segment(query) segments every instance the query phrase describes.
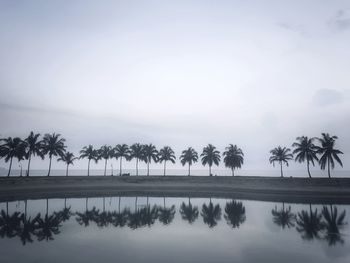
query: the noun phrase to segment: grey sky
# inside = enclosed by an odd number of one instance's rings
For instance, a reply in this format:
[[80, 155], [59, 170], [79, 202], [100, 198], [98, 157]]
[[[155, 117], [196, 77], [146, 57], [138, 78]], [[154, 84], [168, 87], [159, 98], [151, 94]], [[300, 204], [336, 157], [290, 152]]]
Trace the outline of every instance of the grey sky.
[[339, 135], [338, 147], [344, 151], [345, 169], [349, 168], [350, 138], [349, 118], [350, 114], [350, 1], [325, 0], [291, 1], [91, 1], [9, 1], [1, 0], [0, 5], [0, 136], [18, 135], [23, 136], [33, 130], [43, 133], [56, 131], [63, 134], [72, 150], [76, 152], [83, 146], [90, 143], [94, 145], [141, 142], [152, 142], [158, 146], [171, 145], [178, 153], [187, 146], [194, 146], [199, 152], [206, 143], [213, 143], [222, 151], [228, 143], [238, 144], [246, 154], [246, 168], [268, 168], [268, 151], [276, 145], [290, 146], [298, 135], [318, 136], [323, 132]]

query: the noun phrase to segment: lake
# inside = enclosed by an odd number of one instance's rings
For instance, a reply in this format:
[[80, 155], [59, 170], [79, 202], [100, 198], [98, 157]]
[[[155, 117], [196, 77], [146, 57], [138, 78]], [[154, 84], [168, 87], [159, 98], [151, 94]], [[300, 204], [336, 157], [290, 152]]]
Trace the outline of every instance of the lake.
[[0, 240], [1, 262], [161, 262], [325, 262], [350, 262], [350, 247], [348, 218], [350, 205], [295, 204], [209, 198], [128, 197], [120, 197], [48, 199], [40, 200], [24, 200], [0, 203]]

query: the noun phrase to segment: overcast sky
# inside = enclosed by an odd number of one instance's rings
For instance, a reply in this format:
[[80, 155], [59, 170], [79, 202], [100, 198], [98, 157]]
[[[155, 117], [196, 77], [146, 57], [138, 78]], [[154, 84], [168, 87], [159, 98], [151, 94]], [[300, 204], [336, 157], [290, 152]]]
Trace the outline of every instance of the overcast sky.
[[290, 147], [296, 136], [319, 136], [322, 131], [340, 136], [336, 146], [345, 152], [343, 158], [346, 170], [350, 165], [350, 0], [264, 1], [85, 1], [32, 1], [0, 0], [0, 136], [25, 136], [32, 130], [42, 133], [59, 131], [66, 139], [70, 150], [77, 153], [81, 147], [90, 143], [94, 145], [141, 142], [172, 146], [178, 155], [185, 147], [192, 146], [199, 151], [208, 143], [213, 143], [222, 151], [227, 144], [232, 143], [241, 147], [245, 153], [245, 168], [269, 169], [269, 149], [279, 145]]

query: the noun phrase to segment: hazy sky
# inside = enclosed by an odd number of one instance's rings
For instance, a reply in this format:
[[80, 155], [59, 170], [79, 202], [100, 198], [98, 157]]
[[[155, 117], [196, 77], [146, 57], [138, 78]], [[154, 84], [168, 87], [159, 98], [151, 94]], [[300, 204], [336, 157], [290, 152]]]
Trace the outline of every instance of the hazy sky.
[[32, 1], [0, 0], [0, 136], [26, 135], [32, 130], [43, 133], [57, 131], [66, 138], [70, 150], [76, 152], [83, 146], [90, 143], [95, 145], [140, 142], [171, 146], [178, 152], [191, 145], [200, 151], [206, 143], [213, 143], [222, 151], [228, 143], [237, 144], [245, 151], [247, 168], [268, 168], [269, 149], [279, 145], [290, 146], [298, 135], [318, 136], [322, 132], [339, 135], [338, 146], [344, 153], [345, 169], [350, 167], [350, 1], [324, 0], [284, 1], [116, 1]]

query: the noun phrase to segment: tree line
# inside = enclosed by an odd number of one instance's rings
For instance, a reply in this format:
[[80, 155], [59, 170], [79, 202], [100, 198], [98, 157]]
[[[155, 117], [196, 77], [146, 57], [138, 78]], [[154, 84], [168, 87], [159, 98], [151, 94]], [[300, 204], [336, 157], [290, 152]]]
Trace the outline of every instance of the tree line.
[[[50, 134], [45, 134], [42, 139], [40, 134], [31, 132], [26, 139], [8, 137], [0, 139], [0, 159], [4, 158], [5, 162], [9, 162], [8, 175], [10, 176], [12, 164], [14, 158], [20, 162], [27, 159], [27, 165], [26, 176], [30, 176], [30, 165], [32, 157], [36, 156], [42, 159], [49, 158], [48, 176], [50, 176], [52, 160], [54, 156], [66, 164], [66, 176], [68, 176], [68, 168], [78, 159], [88, 159], [87, 175], [90, 175], [90, 162], [104, 161], [104, 176], [106, 176], [107, 165], [108, 161], [114, 159], [119, 160], [119, 176], [123, 175], [122, 170], [123, 160], [129, 161], [136, 160], [136, 177], [139, 173], [139, 162], [145, 162], [147, 165], [147, 176], [149, 176], [149, 167], [152, 162], [157, 163], [163, 163], [164, 170], [163, 175], [166, 176], [166, 166], [167, 162], [176, 163], [176, 158], [174, 150], [170, 146], [165, 146], [159, 150], [152, 144], [144, 144], [136, 143], [129, 146], [125, 144], [119, 144], [114, 147], [106, 145], [96, 148], [92, 145], [84, 146], [77, 157], [73, 153], [66, 150], [65, 139], [59, 134], [54, 133]], [[288, 161], [292, 160], [295, 154], [295, 161], [302, 163], [306, 161], [307, 171], [311, 179], [310, 164], [314, 166], [317, 162], [323, 171], [327, 167], [329, 179], [331, 177], [330, 170], [334, 168], [336, 162], [342, 165], [339, 155], [344, 153], [334, 147], [337, 136], [331, 136], [327, 133], [322, 133], [321, 138], [302, 136], [296, 138], [296, 142], [292, 144], [293, 153], [290, 148], [278, 146], [270, 151], [271, 156], [268, 160], [274, 165], [276, 161], [280, 166], [281, 177], [283, 177], [283, 164], [289, 165]], [[222, 156], [225, 167], [231, 169], [233, 177], [236, 169], [241, 168], [244, 162], [244, 154], [241, 148], [236, 145], [230, 144], [221, 155], [215, 146], [209, 144], [203, 148], [201, 155], [191, 147], [184, 149], [179, 157], [180, 161], [183, 166], [188, 165], [188, 177], [191, 173], [191, 166], [200, 159], [203, 166], [208, 166], [209, 170], [209, 175], [212, 176], [212, 165], [218, 166]]]

